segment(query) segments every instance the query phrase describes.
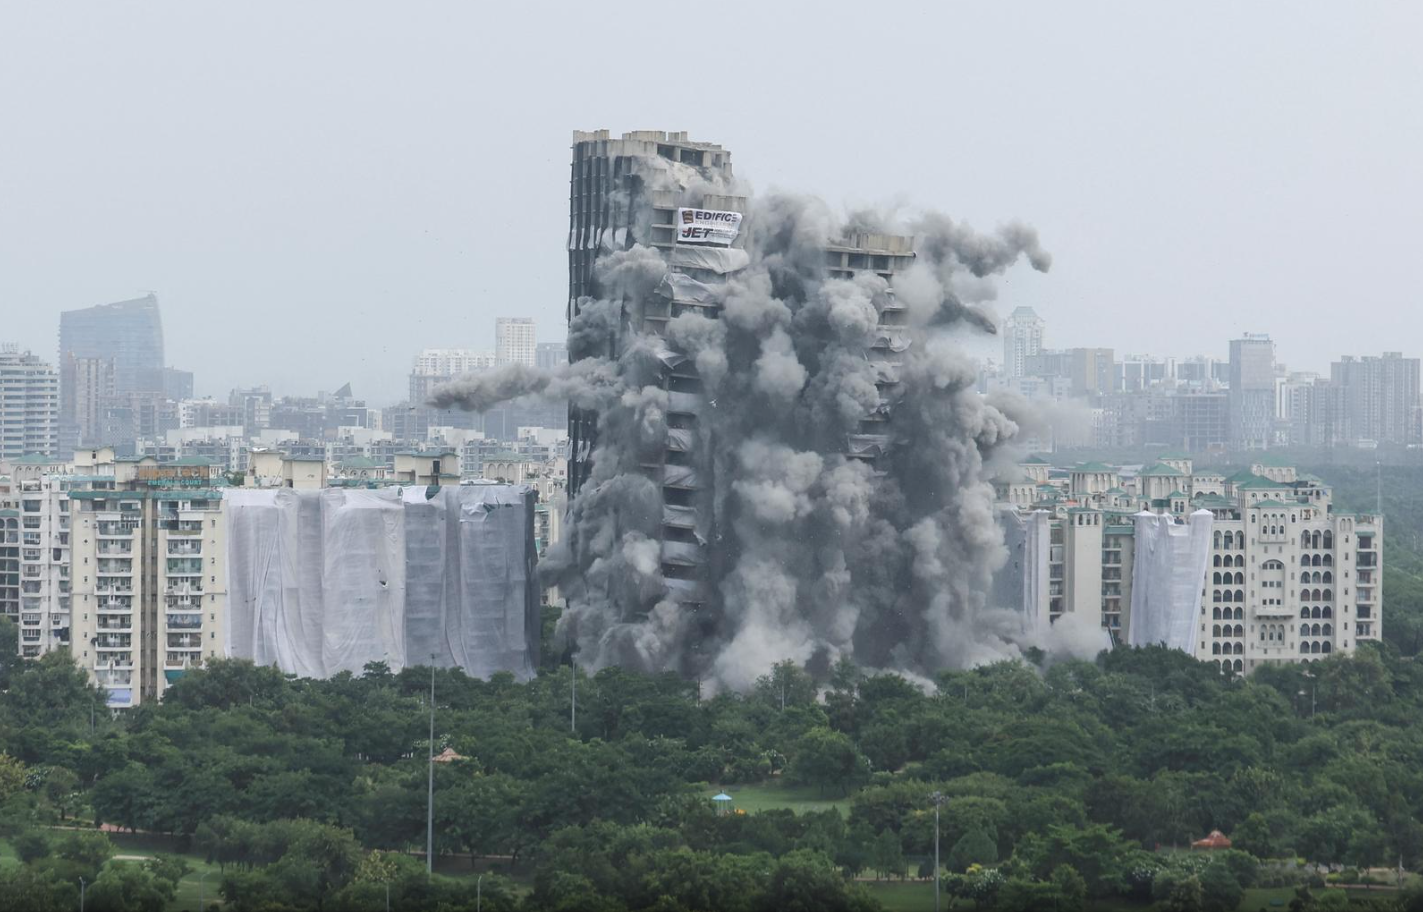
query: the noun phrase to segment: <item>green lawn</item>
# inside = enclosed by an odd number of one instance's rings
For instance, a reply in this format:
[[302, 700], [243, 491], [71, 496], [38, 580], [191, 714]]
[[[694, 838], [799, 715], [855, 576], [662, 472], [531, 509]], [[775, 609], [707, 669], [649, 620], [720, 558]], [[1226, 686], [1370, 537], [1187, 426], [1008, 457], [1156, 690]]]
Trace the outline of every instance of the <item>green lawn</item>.
[[[889, 882], [862, 881], [861, 885], [867, 888], [871, 896], [878, 900], [888, 912], [934, 912], [934, 886], [932, 881], [919, 882], [915, 881]], [[951, 899], [946, 895], [941, 898], [941, 909], [948, 910]], [[970, 903], [960, 902], [959, 908], [969, 907]]]
[[759, 811], [777, 809], [790, 809], [800, 814], [836, 808], [848, 816], [852, 797], [840, 797], [832, 791], [823, 794], [815, 787], [789, 785], [773, 781], [754, 785], [708, 786], [706, 798], [723, 791], [732, 797], [732, 807], [751, 813]]

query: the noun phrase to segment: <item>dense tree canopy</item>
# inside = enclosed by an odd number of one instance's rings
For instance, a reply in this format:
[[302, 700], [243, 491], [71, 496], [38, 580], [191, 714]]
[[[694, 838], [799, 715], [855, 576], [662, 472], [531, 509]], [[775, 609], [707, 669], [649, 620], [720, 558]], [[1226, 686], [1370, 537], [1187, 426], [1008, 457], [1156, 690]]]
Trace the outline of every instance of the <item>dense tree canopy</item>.
[[[608, 669], [579, 679], [576, 729], [570, 730], [571, 668], [552, 669], [524, 685], [503, 674], [483, 682], [446, 669], [436, 672], [436, 745], [460, 758], [436, 765], [436, 851], [490, 858], [525, 887], [491, 877], [480, 888], [485, 909], [870, 908], [874, 904], [851, 877], [899, 877], [933, 866], [934, 816], [929, 794], [939, 791], [946, 890], [998, 908], [1078, 907], [1096, 897], [1116, 896], [1196, 908], [1228, 908], [1261, 859], [1295, 859], [1353, 866], [1423, 863], [1423, 668], [1384, 647], [1312, 664], [1263, 668], [1248, 680], [1218, 675], [1213, 667], [1164, 649], [1116, 650], [1092, 662], [1006, 663], [943, 673], [928, 691], [892, 675], [868, 675], [843, 662], [818, 685], [793, 665], [777, 665], [746, 695], [705, 693], [683, 679]], [[178, 836], [223, 869], [222, 895], [233, 908], [382, 908], [387, 884], [398, 907], [466, 906], [465, 889], [426, 881], [416, 852], [424, 846], [429, 670], [376, 667], [324, 681], [299, 680], [237, 661], [217, 661], [178, 680], [165, 701], [115, 719], [100, 710], [91, 728], [92, 688], [61, 656], [12, 668], [0, 710], [0, 831], [25, 863], [0, 871], [0, 905], [63, 906], [81, 873], [108, 906], [139, 909], [161, 906], [182, 871], [110, 861], [113, 846], [95, 833], [44, 829], [72, 817]], [[708, 800], [715, 791], [763, 781], [792, 783], [828, 798], [848, 797], [847, 811], [723, 813]], [[1216, 828], [1232, 835], [1243, 863], [1187, 864], [1168, 852]]]

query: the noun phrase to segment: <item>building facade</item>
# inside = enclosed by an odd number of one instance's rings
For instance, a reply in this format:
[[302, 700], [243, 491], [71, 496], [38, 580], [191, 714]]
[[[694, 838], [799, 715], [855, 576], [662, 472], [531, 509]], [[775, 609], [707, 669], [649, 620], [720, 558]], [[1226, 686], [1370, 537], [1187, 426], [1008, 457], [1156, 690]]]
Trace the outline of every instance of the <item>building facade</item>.
[[506, 364], [521, 364], [532, 367], [536, 364], [536, 341], [534, 321], [530, 318], [508, 317], [498, 317], [496, 321], [496, 363], [501, 365]]
[[0, 349], [0, 460], [14, 459], [29, 454], [57, 455], [59, 450], [59, 389], [57, 376], [48, 364], [30, 353], [11, 347]]
[[1231, 445], [1238, 449], [1260, 449], [1269, 447], [1273, 441], [1275, 422], [1275, 346], [1267, 334], [1246, 334], [1243, 338], [1230, 341], [1229, 408]]
[[[1230, 476], [1194, 466], [1188, 454], [1173, 453], [1129, 476], [1101, 463], [1043, 471], [1043, 459], [1022, 465], [1022, 484], [999, 484], [1000, 507], [1020, 517], [1043, 515], [1049, 523], [1051, 539], [1045, 611], [1049, 623], [1068, 613], [1099, 614], [1101, 625], [1120, 643], [1129, 638], [1132, 590], [1146, 571], [1135, 560], [1135, 520], [1143, 512], [1168, 515], [1177, 523], [1209, 521], [1212, 527], [1208, 563], [1191, 619], [1191, 654], [1228, 672], [1246, 674], [1265, 664], [1302, 661], [1355, 651], [1360, 643], [1382, 638], [1382, 516], [1334, 511], [1329, 485], [1283, 461], [1263, 459]], [[1036, 583], [1028, 581], [1004, 591], [1036, 591]]]
[[1044, 337], [1044, 322], [1031, 307], [1022, 306], [1015, 309], [1006, 320], [1003, 327], [1004, 345], [1003, 371], [1009, 378], [1026, 376], [1028, 370], [1028, 359], [1042, 352]]

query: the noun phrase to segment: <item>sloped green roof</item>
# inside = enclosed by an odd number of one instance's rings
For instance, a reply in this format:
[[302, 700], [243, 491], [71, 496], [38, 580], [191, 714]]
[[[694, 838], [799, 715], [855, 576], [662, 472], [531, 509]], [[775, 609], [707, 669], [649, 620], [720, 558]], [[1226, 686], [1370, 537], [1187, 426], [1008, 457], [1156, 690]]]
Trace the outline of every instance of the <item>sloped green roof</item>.
[[59, 464], [66, 461], [58, 457], [52, 457], [41, 454], [32, 453], [23, 455], [8, 461], [15, 465], [40, 465]]
[[1295, 467], [1295, 461], [1271, 454], [1264, 454], [1251, 460], [1252, 465], [1260, 465], [1275, 468], [1291, 468]]
[[1226, 478], [1226, 481], [1232, 484], [1238, 484], [1252, 479], [1261, 477], [1249, 468], [1245, 468], [1238, 471]]
[[1255, 504], [1252, 506], [1259, 508], [1283, 508], [1288, 506], [1287, 504], [1273, 499], [1266, 499]]
[[1071, 471], [1076, 472], [1115, 473], [1118, 469], [1100, 462], [1085, 462], [1074, 467]]
[[1119, 487], [1113, 487], [1105, 492], [1107, 494], [1122, 495], [1126, 495], [1129, 493], [1127, 491]]
[[1023, 465], [1051, 465], [1051, 462], [1042, 456], [1037, 454], [1031, 454], [1020, 463]]
[[1182, 491], [1178, 489], [1169, 493], [1166, 497], [1173, 499], [1181, 498], [1182, 500], [1188, 496]]
[[1251, 479], [1237, 484], [1237, 487], [1243, 490], [1284, 490], [1289, 488], [1289, 485], [1260, 476], [1256, 476]]
[[1139, 477], [1182, 477], [1184, 473], [1172, 467], [1159, 463], [1137, 473]]

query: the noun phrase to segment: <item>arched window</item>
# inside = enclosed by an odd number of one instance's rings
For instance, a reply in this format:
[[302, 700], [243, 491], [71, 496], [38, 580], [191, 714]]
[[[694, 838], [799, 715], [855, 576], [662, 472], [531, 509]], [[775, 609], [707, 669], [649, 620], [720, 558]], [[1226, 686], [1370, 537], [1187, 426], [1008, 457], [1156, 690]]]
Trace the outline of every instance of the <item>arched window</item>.
[[1235, 620], [1243, 620], [1243, 609], [1239, 607], [1234, 609], [1233, 616]]
[[1218, 606], [1213, 609], [1212, 618], [1215, 620], [1221, 620], [1221, 610]]
[[1326, 588], [1323, 592], [1323, 600], [1327, 602], [1333, 602], [1333, 594], [1331, 589]]
[[1325, 583], [1328, 584], [1333, 582], [1333, 576], [1331, 571], [1325, 571], [1322, 575], [1323, 579], [1321, 580]]
[[1310, 617], [1315, 618], [1321, 618], [1321, 608], [1315, 605], [1310, 611]]
[[1222, 601], [1222, 594], [1220, 590], [1215, 590], [1213, 593], [1213, 602], [1218, 603]]
[[1311, 565], [1310, 556], [1306, 554], [1301, 556], [1300, 562], [1301, 566], [1307, 567]]
[[1326, 640], [1322, 645], [1321, 651], [1324, 653], [1330, 653], [1332, 650], [1332, 644]]
[[1333, 616], [1332, 608], [1329, 606], [1324, 606], [1322, 610], [1322, 616], [1325, 618], [1332, 618]]
[[1244, 646], [1242, 642], [1235, 642], [1233, 650], [1235, 655], [1243, 655], [1244, 650]]
[[1312, 556], [1312, 566], [1318, 567], [1322, 565], [1322, 559], [1320, 555], [1316, 554]]
[[1221, 574], [1218, 572], [1212, 574], [1212, 585], [1221, 585]]
[[[1222, 566], [1222, 559], [1220, 554], [1215, 554], [1213, 558], [1213, 566], [1218, 568]], [[1219, 533], [1216, 533], [1216, 547], [1219, 547]]]
[[1243, 572], [1236, 572], [1234, 576], [1234, 580], [1235, 584], [1239, 585], [1243, 585], [1245, 582], [1245, 580]]
[[1328, 567], [1333, 567], [1333, 561], [1332, 554], [1324, 554], [1322, 561], [1322, 565]]
[[1222, 546], [1222, 536], [1220, 532], [1216, 531], [1213, 536], [1213, 547], [1219, 550]]
[[1323, 635], [1326, 637], [1331, 637], [1333, 634], [1333, 629], [1332, 624], [1326, 622], [1323, 626]]
[[1309, 654], [1309, 644], [1305, 642], [1300, 642], [1300, 654]]
[[1217, 624], [1212, 626], [1212, 636], [1217, 638], [1221, 636], [1221, 626]]
[[1212, 655], [1221, 655], [1221, 644], [1215, 641], [1212, 645]]
[[1307, 607], [1302, 607], [1300, 610], [1300, 617], [1303, 619], [1308, 619], [1310, 616], [1310, 609]]
[[1324, 550], [1329, 550], [1333, 548], [1333, 535], [1331, 531], [1325, 531], [1323, 534], [1323, 542], [1322, 546]]
[[1243, 625], [1237, 624], [1234, 628], [1234, 636], [1241, 639], [1244, 635], [1244, 630]]
[[1321, 652], [1320, 642], [1312, 642], [1310, 645], [1310, 653], [1315, 654]]
[[1317, 601], [1321, 600], [1322, 596], [1321, 594], [1321, 590], [1317, 589], [1312, 591], [1311, 598], [1312, 600]]
[[1243, 662], [1238, 659], [1234, 661], [1233, 670], [1238, 673], [1243, 672]]
[[1234, 601], [1238, 603], [1243, 603], [1245, 599], [1244, 600], [1244, 595], [1243, 590], [1236, 590], [1235, 594]]

